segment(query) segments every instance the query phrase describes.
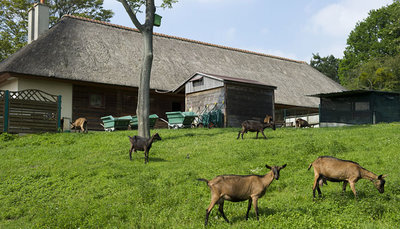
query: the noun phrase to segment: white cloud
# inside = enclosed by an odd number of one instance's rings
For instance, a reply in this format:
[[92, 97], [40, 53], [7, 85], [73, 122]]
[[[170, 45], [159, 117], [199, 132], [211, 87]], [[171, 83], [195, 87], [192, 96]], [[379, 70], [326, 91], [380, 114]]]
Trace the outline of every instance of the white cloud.
[[311, 22], [310, 27], [312, 32], [317, 33], [323, 33], [330, 36], [341, 37], [347, 37], [350, 32], [355, 26], [357, 22], [362, 20], [366, 18], [370, 10], [379, 8], [392, 2], [392, 0], [339, 0], [337, 3], [328, 5], [320, 10], [311, 18]]

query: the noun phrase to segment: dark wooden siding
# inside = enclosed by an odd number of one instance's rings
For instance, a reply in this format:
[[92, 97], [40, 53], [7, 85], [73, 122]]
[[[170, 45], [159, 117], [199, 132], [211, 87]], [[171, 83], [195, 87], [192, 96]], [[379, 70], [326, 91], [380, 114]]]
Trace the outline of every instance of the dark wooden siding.
[[[101, 121], [101, 117], [110, 115], [117, 117], [128, 115], [136, 115], [137, 95], [137, 88], [128, 88], [105, 86], [96, 86], [74, 85], [73, 88], [73, 120], [80, 117], [86, 117], [88, 120], [88, 130], [102, 130]], [[172, 103], [179, 104], [182, 112], [184, 108], [184, 94], [160, 93], [156, 93], [155, 91], [151, 91], [150, 98], [150, 114], [157, 114], [159, 117], [166, 118], [165, 112], [172, 111]], [[95, 95], [102, 98], [102, 105], [91, 106], [91, 95]]]
[[261, 87], [249, 85], [239, 85], [229, 83], [231, 84], [225, 84], [226, 90], [226, 125], [230, 127], [239, 127], [244, 120], [250, 120], [248, 119], [258, 120], [262, 121], [266, 115], [273, 115], [274, 111], [274, 90], [265, 87]]
[[[190, 110], [194, 112], [199, 114], [203, 112], [208, 104], [210, 110], [214, 105], [216, 103], [218, 104], [218, 108], [223, 107], [224, 101], [224, 87], [219, 87], [221, 88], [212, 89], [204, 91], [188, 94], [186, 94], [186, 111]], [[224, 114], [225, 110], [226, 109], [221, 109]]]
[[3, 96], [4, 97], [0, 96], [0, 132], [3, 132], [4, 126], [4, 114], [5, 104], [4, 93], [3, 91]]

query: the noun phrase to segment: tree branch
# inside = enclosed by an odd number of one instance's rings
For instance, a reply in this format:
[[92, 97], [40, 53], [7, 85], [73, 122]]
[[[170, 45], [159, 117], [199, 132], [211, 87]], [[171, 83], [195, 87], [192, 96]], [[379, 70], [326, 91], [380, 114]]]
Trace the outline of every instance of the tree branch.
[[141, 32], [143, 31], [144, 27], [138, 20], [135, 13], [133, 11], [129, 5], [126, 0], [117, 0], [121, 2], [129, 16], [137, 29]]

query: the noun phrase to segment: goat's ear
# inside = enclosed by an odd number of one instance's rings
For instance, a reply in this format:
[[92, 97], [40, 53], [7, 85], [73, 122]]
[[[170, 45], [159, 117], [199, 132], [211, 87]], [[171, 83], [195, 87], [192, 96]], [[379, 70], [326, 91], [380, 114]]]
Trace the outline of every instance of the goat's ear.
[[378, 179], [382, 179], [386, 177], [388, 175], [384, 174], [386, 175], [380, 175], [379, 174]]
[[265, 167], [266, 165], [266, 168], [271, 169], [273, 169], [268, 165], [266, 163]]
[[283, 167], [282, 165], [280, 169], [282, 169], [286, 167], [287, 165], [288, 164], [284, 164]]

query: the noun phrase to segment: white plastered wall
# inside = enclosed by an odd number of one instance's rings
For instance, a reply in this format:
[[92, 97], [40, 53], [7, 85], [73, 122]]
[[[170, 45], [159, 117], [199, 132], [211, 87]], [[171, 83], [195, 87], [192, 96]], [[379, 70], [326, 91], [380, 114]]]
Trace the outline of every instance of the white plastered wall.
[[33, 79], [19, 78], [17, 84], [17, 89], [6, 89], [9, 90], [18, 91], [29, 89], [37, 89], [53, 95], [61, 95], [62, 97], [61, 117], [65, 117], [71, 120], [72, 116], [72, 95], [73, 87], [71, 83], [58, 82], [53, 80]]
[[18, 90], [18, 79], [14, 77], [11, 77], [6, 80], [6, 81], [1, 84], [0, 85], [0, 90], [19, 91]]

